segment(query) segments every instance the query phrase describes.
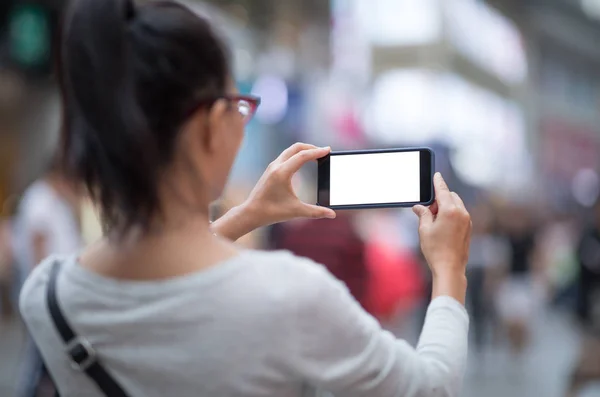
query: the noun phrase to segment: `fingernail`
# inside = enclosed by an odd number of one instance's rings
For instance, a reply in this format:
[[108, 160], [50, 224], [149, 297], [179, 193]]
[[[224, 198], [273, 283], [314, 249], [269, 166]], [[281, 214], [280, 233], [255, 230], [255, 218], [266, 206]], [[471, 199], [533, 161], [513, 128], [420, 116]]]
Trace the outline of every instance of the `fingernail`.
[[334, 213], [328, 213], [327, 216], [328, 219], [334, 219], [336, 218], [336, 214]]
[[324, 150], [331, 150], [331, 147], [330, 146], [326, 146], [326, 147], [321, 148]]

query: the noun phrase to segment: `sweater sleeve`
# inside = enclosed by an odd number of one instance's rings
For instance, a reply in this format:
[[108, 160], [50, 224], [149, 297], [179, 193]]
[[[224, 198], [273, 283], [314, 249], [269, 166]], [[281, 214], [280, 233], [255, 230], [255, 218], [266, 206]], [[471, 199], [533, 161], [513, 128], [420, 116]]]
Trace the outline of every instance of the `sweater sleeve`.
[[440, 297], [431, 302], [417, 348], [383, 330], [375, 319], [363, 310], [349, 293], [346, 287], [321, 267], [307, 260], [303, 277], [296, 277], [295, 284], [301, 286], [296, 292], [297, 296], [290, 334], [294, 338], [290, 343], [293, 348], [289, 356], [289, 365], [308, 383], [338, 395], [349, 396], [390, 397], [394, 396], [411, 397], [455, 397], [459, 395], [466, 364], [467, 349], [468, 317], [466, 310], [460, 303], [449, 297]]

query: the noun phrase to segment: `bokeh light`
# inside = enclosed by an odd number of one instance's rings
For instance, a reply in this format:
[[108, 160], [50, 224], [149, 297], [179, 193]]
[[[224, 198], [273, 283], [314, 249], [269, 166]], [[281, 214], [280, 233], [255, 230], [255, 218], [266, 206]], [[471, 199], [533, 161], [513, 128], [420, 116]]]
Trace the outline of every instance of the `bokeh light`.
[[259, 121], [265, 124], [275, 124], [279, 122], [285, 117], [288, 106], [288, 90], [286, 82], [282, 78], [272, 75], [264, 75], [257, 79], [252, 89], [252, 93], [261, 97], [262, 101], [261, 105], [258, 110], [256, 116]]

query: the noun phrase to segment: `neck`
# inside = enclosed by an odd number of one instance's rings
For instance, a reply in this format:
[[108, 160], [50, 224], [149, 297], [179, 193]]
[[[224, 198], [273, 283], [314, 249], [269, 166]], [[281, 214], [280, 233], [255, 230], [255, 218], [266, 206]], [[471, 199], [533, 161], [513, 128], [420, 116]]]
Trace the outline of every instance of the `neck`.
[[145, 231], [140, 228], [134, 228], [117, 237], [104, 239], [88, 248], [80, 260], [85, 266], [107, 276], [120, 279], [152, 280], [180, 276], [200, 269], [227, 258], [231, 254], [214, 248], [220, 244], [209, 230], [208, 217], [204, 214], [195, 214], [183, 222], [169, 220], [161, 224], [160, 228], [150, 231]]
[[106, 232], [106, 236], [111, 243], [115, 245], [129, 245], [133, 242], [138, 242], [144, 240], [155, 240], [166, 236], [190, 234], [200, 235], [209, 230], [209, 213], [208, 209], [197, 209], [193, 211], [181, 209], [170, 208], [170, 209], [161, 211], [161, 214], [156, 216], [145, 226], [134, 226], [124, 231], [117, 227]]

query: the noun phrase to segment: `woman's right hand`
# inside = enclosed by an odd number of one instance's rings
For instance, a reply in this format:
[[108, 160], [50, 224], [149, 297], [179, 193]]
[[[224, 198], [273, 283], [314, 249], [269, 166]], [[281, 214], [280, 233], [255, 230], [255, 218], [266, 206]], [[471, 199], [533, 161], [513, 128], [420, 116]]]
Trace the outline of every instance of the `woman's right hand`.
[[465, 273], [469, 250], [469, 246], [472, 226], [470, 217], [461, 198], [455, 193], [450, 191], [440, 173], [436, 173], [434, 177], [436, 200], [434, 204], [428, 208], [420, 205], [414, 207], [413, 211], [419, 216], [419, 232], [422, 252], [429, 265], [433, 275], [433, 298], [443, 295], [449, 295], [464, 304], [466, 289], [466, 280]]

